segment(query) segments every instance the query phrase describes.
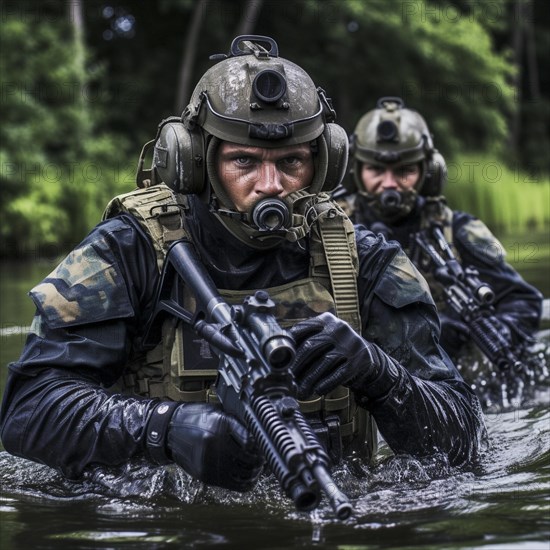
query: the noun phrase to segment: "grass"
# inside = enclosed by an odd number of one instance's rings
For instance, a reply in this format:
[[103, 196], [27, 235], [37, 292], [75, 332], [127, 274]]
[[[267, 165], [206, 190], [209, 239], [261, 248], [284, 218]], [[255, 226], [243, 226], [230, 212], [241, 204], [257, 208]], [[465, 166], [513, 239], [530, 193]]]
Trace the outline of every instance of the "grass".
[[463, 157], [448, 163], [448, 182], [444, 191], [452, 208], [468, 212], [480, 218], [497, 234], [512, 235], [516, 233], [524, 234], [527, 230], [545, 234], [550, 241], [550, 176], [539, 173], [529, 173], [507, 165], [500, 161], [484, 157]]
[[530, 283], [537, 287], [546, 297], [550, 297], [550, 176], [539, 173], [528, 173], [489, 157], [475, 156], [465, 156], [448, 163], [448, 182], [444, 190], [449, 204], [453, 209], [468, 212], [480, 218], [499, 239], [507, 253], [506, 260]]

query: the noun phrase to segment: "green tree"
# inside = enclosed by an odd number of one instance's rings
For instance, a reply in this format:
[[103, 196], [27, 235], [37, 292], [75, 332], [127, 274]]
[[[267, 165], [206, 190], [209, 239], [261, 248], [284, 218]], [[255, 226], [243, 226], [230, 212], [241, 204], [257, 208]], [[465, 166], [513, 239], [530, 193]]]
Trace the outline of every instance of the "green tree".
[[[100, 209], [117, 188], [113, 171], [123, 165], [125, 142], [106, 133], [98, 133], [93, 120], [101, 120], [98, 114], [102, 109], [94, 82], [101, 77], [101, 70], [87, 71], [75, 48], [70, 21], [62, 4], [57, 10], [36, 12], [24, 8], [4, 13], [2, 21], [2, 54], [0, 58], [0, 72], [2, 76], [1, 115], [3, 122], [0, 128], [0, 204], [2, 253], [12, 255], [26, 254], [49, 245], [64, 243], [67, 247], [78, 241], [97, 220]], [[44, 24], [45, 17], [50, 24]]]
[[[401, 95], [408, 105], [424, 113], [436, 135], [441, 149], [446, 153], [468, 149], [502, 151], [508, 142], [508, 125], [517, 106], [513, 85], [515, 71], [510, 44], [502, 40], [497, 51], [494, 38], [510, 32], [509, 0], [454, 0], [298, 0], [292, 1], [266, 0], [258, 5], [250, 28], [253, 33], [270, 35], [278, 41], [281, 55], [299, 61], [332, 96], [342, 125], [350, 131], [360, 115], [373, 106], [377, 98], [384, 95]], [[183, 0], [166, 0], [158, 3], [132, 3], [120, 8], [133, 16], [133, 34], [114, 33], [109, 29], [123, 14], [114, 10], [110, 20], [89, 11], [90, 42], [98, 58], [108, 61], [108, 78], [111, 89], [131, 92], [135, 101], [129, 105], [123, 94], [117, 93], [112, 108], [112, 123], [143, 141], [151, 136], [158, 122], [167, 116], [177, 114], [185, 100], [187, 86], [178, 85], [183, 66], [186, 83], [194, 83], [211, 64], [207, 57], [213, 53], [227, 52], [229, 43], [243, 22], [249, 22], [249, 2], [238, 0], [210, 0], [206, 2]], [[191, 23], [198, 14], [202, 22], [199, 32], [193, 33]], [[109, 41], [100, 40], [104, 32], [113, 34]]]
[[[213, 63], [207, 58], [214, 53], [227, 53], [231, 38], [243, 31], [275, 37], [281, 56], [298, 61], [332, 97], [340, 123], [350, 134], [358, 118], [382, 96], [395, 94], [424, 115], [435, 135], [437, 146], [448, 159], [473, 152], [518, 163], [528, 170], [548, 170], [548, 76], [536, 68], [548, 61], [550, 13], [544, 0], [228, 0], [162, 0], [158, 2], [20, 1], [3, 3], [0, 60], [2, 92], [0, 100], [0, 208], [3, 251], [76, 241], [96, 223], [107, 200], [114, 194], [134, 188], [133, 170], [142, 144], [154, 137], [159, 121], [178, 112], [197, 79]], [[522, 23], [522, 36], [514, 41], [519, 8], [529, 7]]]

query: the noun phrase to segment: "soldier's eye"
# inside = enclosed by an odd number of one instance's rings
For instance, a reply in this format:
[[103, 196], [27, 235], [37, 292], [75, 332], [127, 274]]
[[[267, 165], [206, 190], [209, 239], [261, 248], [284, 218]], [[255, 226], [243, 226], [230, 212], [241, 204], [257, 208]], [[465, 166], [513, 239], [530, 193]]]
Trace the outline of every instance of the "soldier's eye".
[[239, 156], [234, 158], [234, 162], [239, 165], [242, 166], [246, 166], [252, 164], [253, 160], [250, 156]]
[[365, 165], [367, 170], [377, 174], [380, 174], [384, 172], [384, 168], [380, 166], [369, 165]]
[[303, 161], [300, 157], [294, 156], [288, 156], [290, 157], [285, 157], [281, 162], [283, 165], [291, 167], [299, 164]]

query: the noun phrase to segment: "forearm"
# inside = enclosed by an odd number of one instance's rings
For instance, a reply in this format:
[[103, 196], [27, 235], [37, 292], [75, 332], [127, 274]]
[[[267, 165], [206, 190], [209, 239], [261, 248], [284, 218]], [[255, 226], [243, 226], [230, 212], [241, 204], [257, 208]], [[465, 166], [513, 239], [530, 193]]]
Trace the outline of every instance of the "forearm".
[[486, 436], [486, 432], [482, 414], [478, 401], [461, 380], [422, 380], [412, 375], [400, 367], [389, 391], [367, 401], [366, 407], [373, 415], [381, 434], [394, 452], [422, 456], [438, 453], [446, 453], [452, 465], [461, 465], [469, 462], [476, 457]]
[[513, 334], [519, 344], [522, 340], [522, 334], [531, 334], [539, 328], [543, 297], [537, 288], [526, 282], [520, 274], [509, 264], [505, 260], [504, 248], [481, 222], [473, 220], [461, 213], [457, 218], [456, 224], [453, 230], [455, 234], [455, 244], [459, 253], [464, 268], [469, 267], [478, 271], [480, 279], [490, 285], [495, 295], [494, 305], [497, 319], [505, 322], [512, 328]]
[[1, 436], [4, 447], [10, 453], [43, 463], [59, 470], [69, 478], [77, 478], [87, 466], [94, 463], [108, 465], [119, 464], [142, 452], [145, 447], [145, 427], [155, 405], [155, 401], [123, 396], [119, 394], [113, 395], [96, 384], [67, 372], [53, 369], [46, 369], [37, 375], [29, 377], [15, 373], [10, 375], [5, 392], [2, 414]]

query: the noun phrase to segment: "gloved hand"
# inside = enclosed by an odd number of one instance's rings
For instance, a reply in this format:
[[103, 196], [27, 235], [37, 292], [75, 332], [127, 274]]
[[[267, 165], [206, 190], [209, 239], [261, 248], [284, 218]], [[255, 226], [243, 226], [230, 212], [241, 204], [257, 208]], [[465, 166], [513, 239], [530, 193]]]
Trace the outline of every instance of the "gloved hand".
[[191, 476], [207, 484], [241, 492], [252, 490], [262, 470], [263, 459], [257, 452], [253, 439], [244, 426], [234, 417], [223, 412], [220, 407], [204, 403], [179, 404], [175, 409], [167, 427], [166, 446], [167, 456], [179, 465]]
[[324, 313], [316, 317], [303, 321], [292, 327], [290, 331], [296, 342], [296, 357], [291, 368], [295, 376], [298, 388], [298, 399], [305, 399], [313, 394], [324, 395], [341, 385], [348, 387], [361, 397], [377, 397], [389, 391], [399, 377], [399, 371], [392, 359], [374, 344], [366, 341], [360, 336], [346, 323], [330, 313]]

